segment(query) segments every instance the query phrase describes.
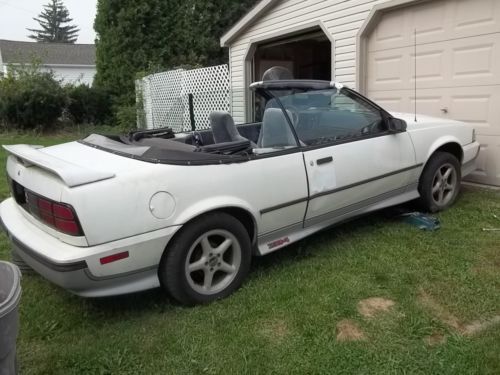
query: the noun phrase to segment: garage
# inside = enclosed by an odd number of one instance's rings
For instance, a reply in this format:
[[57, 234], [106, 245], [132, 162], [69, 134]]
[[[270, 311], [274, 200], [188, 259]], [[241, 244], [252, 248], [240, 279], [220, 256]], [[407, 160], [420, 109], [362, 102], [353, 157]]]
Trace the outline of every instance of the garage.
[[261, 79], [264, 71], [271, 66], [285, 66], [297, 78], [331, 79], [356, 89], [391, 111], [414, 112], [416, 107], [418, 113], [464, 121], [474, 125], [482, 148], [478, 162], [479, 169], [469, 178], [473, 181], [500, 186], [500, 1], [496, 0], [262, 0], [221, 38], [221, 46], [229, 48], [232, 95], [232, 113], [236, 122], [252, 121], [255, 117], [253, 95], [247, 90], [250, 83]]
[[500, 18], [496, 9], [499, 2], [470, 0], [441, 0], [403, 8], [383, 13], [367, 38], [367, 57], [366, 92], [370, 98], [386, 108], [396, 111], [411, 112], [415, 110], [419, 113], [465, 121], [475, 126], [482, 149], [478, 163], [479, 169], [471, 178], [476, 181], [500, 185], [500, 77]]

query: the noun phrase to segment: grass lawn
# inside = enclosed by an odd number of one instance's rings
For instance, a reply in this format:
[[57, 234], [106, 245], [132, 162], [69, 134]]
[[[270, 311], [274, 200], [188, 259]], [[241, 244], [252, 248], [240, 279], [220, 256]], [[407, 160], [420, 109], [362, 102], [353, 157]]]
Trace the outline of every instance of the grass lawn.
[[[18, 347], [22, 374], [353, 374], [500, 374], [500, 232], [482, 232], [483, 227], [500, 228], [500, 222], [492, 214], [500, 215], [500, 192], [465, 188], [455, 207], [439, 215], [443, 228], [435, 232], [425, 232], [390, 218], [387, 212], [375, 214], [323, 232], [264, 258], [255, 259], [250, 276], [242, 289], [228, 299], [203, 307], [185, 308], [174, 305], [158, 290], [123, 297], [94, 300], [75, 297], [35, 275], [23, 277], [23, 295], [21, 305], [21, 327]], [[49, 138], [11, 137], [0, 135], [0, 143], [31, 143], [48, 145], [70, 139], [71, 135]], [[0, 259], [9, 259], [9, 245], [3, 233], [0, 238]], [[8, 189], [3, 179], [0, 186], [1, 198], [7, 197]], [[6, 162], [2, 152], [0, 162]]]

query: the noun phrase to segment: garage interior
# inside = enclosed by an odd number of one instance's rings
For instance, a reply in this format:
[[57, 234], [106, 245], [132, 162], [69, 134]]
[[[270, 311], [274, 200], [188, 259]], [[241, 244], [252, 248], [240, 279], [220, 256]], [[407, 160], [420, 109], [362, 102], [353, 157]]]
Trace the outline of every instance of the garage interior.
[[[264, 73], [273, 67], [284, 67], [289, 71], [294, 79], [306, 79], [325, 80], [330, 81], [332, 76], [332, 49], [331, 42], [321, 29], [291, 36], [270, 42], [259, 44], [256, 48], [252, 63], [252, 82], [263, 80]], [[252, 121], [261, 121], [264, 107], [259, 103], [257, 103], [258, 99], [252, 93]]]
[[274, 66], [281, 66], [287, 68], [292, 74], [295, 79], [308, 79], [331, 80], [332, 60], [332, 53], [331, 42], [323, 32], [319, 30], [304, 34], [286, 38], [257, 46], [253, 61], [254, 71], [253, 81], [261, 81], [265, 71]]

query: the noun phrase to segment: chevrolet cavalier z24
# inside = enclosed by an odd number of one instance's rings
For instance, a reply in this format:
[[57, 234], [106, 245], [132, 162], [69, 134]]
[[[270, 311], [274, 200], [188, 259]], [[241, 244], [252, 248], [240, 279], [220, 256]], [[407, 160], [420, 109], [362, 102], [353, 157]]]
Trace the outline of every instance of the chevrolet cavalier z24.
[[0, 205], [0, 215], [14, 252], [36, 271], [52, 282], [80, 296], [98, 297], [131, 293], [161, 286], [174, 299], [186, 305], [205, 303], [228, 296], [240, 286], [248, 273], [253, 255], [263, 255], [284, 247], [327, 227], [375, 210], [417, 199], [425, 210], [435, 212], [449, 207], [457, 197], [462, 177], [474, 170], [479, 148], [473, 129], [464, 123], [430, 117], [388, 112], [360, 94], [335, 82], [289, 80], [252, 83], [256, 98], [256, 122], [236, 126], [229, 113], [215, 112], [210, 115], [211, 129], [173, 134], [168, 128], [152, 131], [137, 131], [124, 136], [92, 135], [82, 140], [44, 148], [25, 145], [4, 146], [8, 153], [7, 170], [12, 196]]

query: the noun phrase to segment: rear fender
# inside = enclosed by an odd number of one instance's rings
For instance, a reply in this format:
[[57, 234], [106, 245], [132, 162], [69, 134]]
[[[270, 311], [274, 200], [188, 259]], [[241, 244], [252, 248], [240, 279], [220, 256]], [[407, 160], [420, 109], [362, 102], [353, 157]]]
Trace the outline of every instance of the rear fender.
[[175, 224], [180, 225], [184, 224], [206, 213], [227, 208], [238, 208], [246, 211], [252, 216], [255, 224], [258, 224], [257, 218], [259, 217], [259, 213], [253, 209], [251, 207], [248, 203], [241, 199], [229, 196], [219, 196], [215, 197], [212, 197], [199, 201], [194, 202], [181, 212], [175, 219]]

